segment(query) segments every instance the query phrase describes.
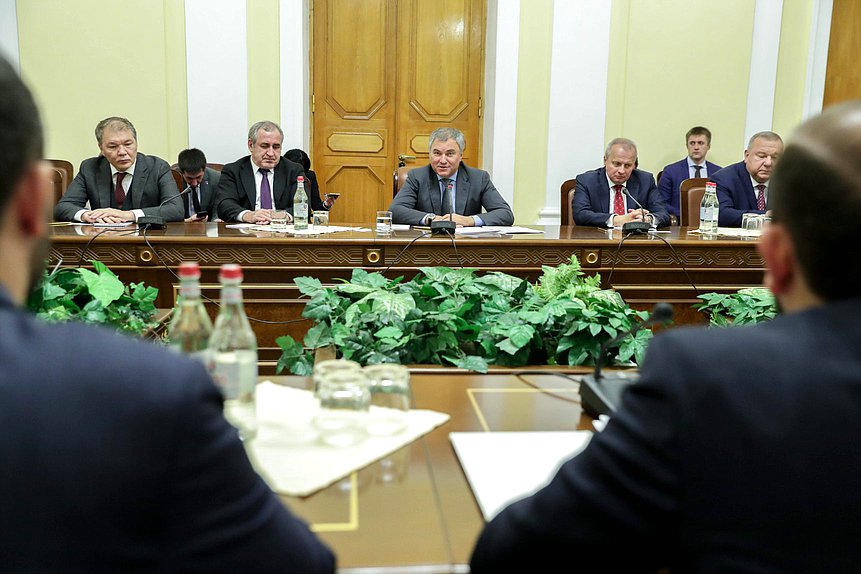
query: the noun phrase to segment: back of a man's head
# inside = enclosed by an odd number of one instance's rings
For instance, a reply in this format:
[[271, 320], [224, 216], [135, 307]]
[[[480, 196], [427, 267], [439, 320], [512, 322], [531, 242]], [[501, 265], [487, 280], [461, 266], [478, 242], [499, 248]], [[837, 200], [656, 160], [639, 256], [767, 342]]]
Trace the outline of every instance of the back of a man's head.
[[831, 301], [861, 296], [861, 267], [847, 259], [854, 249], [861, 223], [861, 99], [833, 106], [800, 126], [793, 135], [771, 177], [769, 199], [774, 221], [783, 224], [790, 234], [799, 264], [810, 288], [821, 298]]
[[43, 155], [43, 137], [41, 121], [36, 105], [29, 90], [23, 83], [16, 72], [6, 60], [0, 57], [0, 212], [4, 211], [15, 187], [27, 169]]
[[207, 161], [204, 153], [200, 150], [196, 148], [191, 148], [182, 151], [179, 153], [177, 166], [180, 172], [184, 174], [195, 174], [205, 169]]

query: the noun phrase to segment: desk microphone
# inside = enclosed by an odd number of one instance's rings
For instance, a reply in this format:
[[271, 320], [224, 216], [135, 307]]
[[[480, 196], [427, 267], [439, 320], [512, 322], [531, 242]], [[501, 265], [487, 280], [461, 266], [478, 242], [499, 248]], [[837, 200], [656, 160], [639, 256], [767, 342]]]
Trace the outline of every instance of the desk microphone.
[[433, 235], [445, 234], [446, 235], [454, 235], [457, 225], [452, 219], [451, 213], [448, 213], [449, 218], [441, 220], [437, 219], [431, 221], [430, 228]]
[[[145, 216], [137, 219], [137, 223], [140, 228], [145, 226], [149, 229], [165, 229], [165, 222], [163, 217], [159, 216]], [[158, 206], [158, 210], [167, 203], [190, 192], [192, 188], [189, 186], [180, 192], [162, 201]]]
[[673, 317], [673, 309], [671, 304], [664, 302], [659, 302], [654, 307], [649, 317], [628, 330], [607, 341], [601, 346], [593, 374], [582, 377], [580, 389], [582, 405], [587, 412], [593, 416], [614, 413], [621, 399], [622, 392], [626, 387], [635, 382], [636, 377], [624, 372], [607, 376], [602, 373], [602, 369], [608, 358], [607, 350], [627, 337], [632, 336], [645, 327], [669, 322]]
[[[623, 224], [622, 229], [623, 233], [627, 233], [646, 234], [650, 230], [651, 226], [647, 221], [634, 221]], [[645, 210], [640, 202], [632, 195], [628, 192], [627, 188], [622, 187], [622, 194], [629, 198], [644, 212]]]

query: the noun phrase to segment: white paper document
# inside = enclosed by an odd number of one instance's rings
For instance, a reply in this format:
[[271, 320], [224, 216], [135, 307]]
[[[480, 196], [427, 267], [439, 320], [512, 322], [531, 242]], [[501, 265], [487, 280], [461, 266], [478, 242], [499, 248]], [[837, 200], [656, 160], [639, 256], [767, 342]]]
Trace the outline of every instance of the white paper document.
[[479, 226], [474, 227], [457, 227], [456, 234], [464, 235], [505, 234], [543, 234], [542, 230], [516, 226]]
[[452, 432], [449, 437], [484, 517], [488, 521], [509, 504], [535, 492], [547, 484], [564, 462], [584, 449], [593, 435], [591, 431], [549, 431], [545, 432]]

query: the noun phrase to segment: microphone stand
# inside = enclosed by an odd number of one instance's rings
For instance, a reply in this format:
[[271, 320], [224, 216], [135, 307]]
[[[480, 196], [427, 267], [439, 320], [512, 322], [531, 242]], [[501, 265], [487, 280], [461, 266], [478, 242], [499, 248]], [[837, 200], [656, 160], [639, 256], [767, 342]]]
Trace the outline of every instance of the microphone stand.
[[[144, 216], [137, 219], [137, 223], [139, 227], [147, 227], [147, 229], [165, 229], [165, 222], [163, 217], [152, 215], [150, 216]], [[192, 187], [186, 187], [184, 190], [162, 201], [158, 206], [159, 211], [165, 204], [190, 192]]]
[[[651, 227], [650, 224], [644, 220], [645, 221], [636, 221], [623, 224], [622, 229], [623, 233], [647, 234]], [[621, 191], [625, 196], [631, 199], [640, 208], [642, 217], [645, 219], [644, 209], [640, 202], [632, 195], [628, 191], [624, 186]]]
[[602, 368], [607, 360], [609, 348], [626, 338], [634, 335], [643, 328], [657, 324], [663, 324], [671, 320], [673, 316], [673, 308], [669, 303], [662, 302], [655, 305], [652, 312], [648, 318], [627, 331], [607, 341], [601, 346], [593, 374], [582, 377], [580, 386], [581, 402], [585, 411], [594, 417], [603, 414], [613, 414], [621, 400], [622, 391], [636, 381], [636, 375], [622, 372], [607, 376], [602, 373]]

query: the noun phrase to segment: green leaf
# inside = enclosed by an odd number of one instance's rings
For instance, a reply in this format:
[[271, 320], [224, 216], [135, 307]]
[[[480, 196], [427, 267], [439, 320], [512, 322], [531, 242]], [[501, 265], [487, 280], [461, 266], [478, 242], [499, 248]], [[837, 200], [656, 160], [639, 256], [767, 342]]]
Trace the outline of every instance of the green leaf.
[[309, 329], [303, 340], [304, 346], [311, 349], [325, 347], [333, 342], [331, 331], [328, 325], [324, 323], [318, 323]]
[[462, 357], [452, 357], [446, 356], [445, 359], [450, 361], [456, 366], [471, 371], [486, 373], [488, 370], [488, 364], [485, 358], [473, 355]]
[[391, 326], [387, 326], [378, 330], [374, 335], [378, 338], [391, 338], [395, 339], [403, 336], [403, 331], [397, 327]]
[[125, 288], [123, 284], [116, 276], [111, 273], [105, 273], [97, 274], [82, 267], [79, 271], [84, 280], [91, 295], [98, 300], [106, 307], [119, 298], [125, 292]]

